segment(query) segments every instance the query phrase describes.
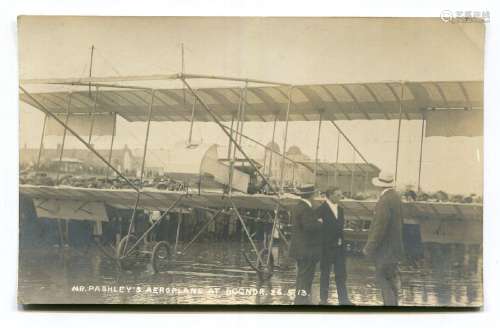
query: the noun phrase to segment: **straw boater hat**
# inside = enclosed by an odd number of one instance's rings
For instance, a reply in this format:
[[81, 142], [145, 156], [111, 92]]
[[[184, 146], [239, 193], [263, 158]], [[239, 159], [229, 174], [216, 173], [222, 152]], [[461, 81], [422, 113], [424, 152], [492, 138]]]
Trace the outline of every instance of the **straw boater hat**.
[[392, 173], [388, 172], [381, 171], [378, 177], [374, 177], [372, 180], [372, 184], [379, 187], [393, 187], [394, 185], [394, 176]]
[[295, 194], [302, 197], [307, 197], [313, 195], [316, 191], [315, 186], [312, 184], [306, 184], [308, 185], [304, 185], [297, 187], [297, 190], [293, 193]]

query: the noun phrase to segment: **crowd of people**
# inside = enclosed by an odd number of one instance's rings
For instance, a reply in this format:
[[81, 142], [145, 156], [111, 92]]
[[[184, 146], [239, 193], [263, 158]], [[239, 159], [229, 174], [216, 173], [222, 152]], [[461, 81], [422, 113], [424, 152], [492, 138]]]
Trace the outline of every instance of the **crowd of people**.
[[[20, 167], [20, 183], [25, 184], [50, 186], [63, 185], [86, 188], [109, 189], [126, 189], [132, 187], [125, 180], [110, 173], [109, 169], [98, 170], [94, 168], [91, 172], [85, 172], [85, 174], [70, 174], [63, 172], [59, 174], [41, 169], [37, 169], [35, 165], [25, 166]], [[482, 197], [473, 193], [468, 195], [454, 194], [450, 194], [440, 190], [436, 192], [415, 191], [413, 187], [409, 185], [401, 193], [403, 200], [408, 201], [444, 202], [459, 203], [482, 203]], [[145, 174], [146, 177], [141, 184], [140, 179], [136, 178], [136, 172], [128, 172], [127, 177], [136, 187], [143, 187], [156, 188], [160, 190], [180, 191], [187, 188], [188, 184], [173, 178], [167, 174]], [[270, 178], [266, 181], [259, 180], [255, 173], [251, 177], [247, 192], [250, 194], [265, 194], [272, 195], [277, 193], [280, 189], [279, 182], [274, 179]], [[369, 200], [378, 198], [376, 192], [372, 191], [357, 192], [351, 195], [348, 191], [343, 191], [343, 197], [355, 200]], [[290, 193], [294, 193], [297, 188], [291, 181], [284, 181], [283, 191]], [[229, 190], [228, 186], [222, 186], [222, 189]]]
[[[121, 177], [109, 176], [74, 175], [66, 174], [60, 174], [59, 176], [45, 172], [42, 172], [34, 170], [25, 171], [20, 173], [20, 183], [23, 184], [50, 186], [60, 185], [85, 188], [110, 189], [130, 189], [131, 185]], [[127, 179], [137, 187], [155, 188], [161, 190], [177, 191], [186, 189], [185, 183], [164, 175], [146, 179], [141, 182], [141, 179], [131, 177]]]
[[[437, 202], [467, 203], [482, 203], [482, 197], [476, 194], [472, 193], [468, 195], [454, 194], [449, 194], [444, 191], [440, 190], [435, 192], [415, 191], [412, 186], [407, 186], [401, 193], [403, 200], [410, 202], [414, 201]], [[368, 200], [377, 198], [376, 192], [360, 192], [352, 195], [351, 197], [348, 193], [344, 193], [344, 196], [356, 200]]]

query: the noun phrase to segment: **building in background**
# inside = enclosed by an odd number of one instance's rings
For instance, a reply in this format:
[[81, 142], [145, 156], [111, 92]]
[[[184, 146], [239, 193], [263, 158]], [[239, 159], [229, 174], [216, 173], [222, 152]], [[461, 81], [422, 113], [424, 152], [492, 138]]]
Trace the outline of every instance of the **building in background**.
[[[134, 175], [140, 166], [140, 157], [136, 157], [128, 146], [126, 145], [120, 149], [113, 149], [111, 160], [111, 164], [119, 170], [127, 175]], [[77, 159], [89, 166], [96, 168], [106, 168], [106, 165], [96, 156], [86, 149], [72, 149], [64, 148], [63, 157]], [[21, 167], [36, 166], [40, 152], [38, 148], [27, 148], [25, 147], [20, 149], [19, 158]], [[46, 148], [42, 149], [40, 157], [40, 165], [47, 163], [59, 158], [61, 154], [61, 147], [59, 144], [56, 148]], [[109, 149], [96, 149], [105, 159], [109, 158]]]
[[[325, 162], [319, 161], [317, 165], [310, 157], [303, 153], [298, 146], [294, 145], [289, 147], [285, 155], [283, 178], [284, 185], [288, 187], [295, 187], [304, 184], [315, 184], [320, 191], [324, 191], [334, 186], [338, 187], [346, 194], [350, 196], [373, 191], [375, 187], [370, 183], [373, 177], [378, 176], [380, 169], [373, 164], [361, 163], [343, 163]], [[264, 172], [273, 180], [279, 182], [281, 177], [282, 156], [266, 149], [262, 162], [264, 165]], [[276, 143], [269, 142], [266, 147], [277, 152], [281, 151], [279, 147]]]

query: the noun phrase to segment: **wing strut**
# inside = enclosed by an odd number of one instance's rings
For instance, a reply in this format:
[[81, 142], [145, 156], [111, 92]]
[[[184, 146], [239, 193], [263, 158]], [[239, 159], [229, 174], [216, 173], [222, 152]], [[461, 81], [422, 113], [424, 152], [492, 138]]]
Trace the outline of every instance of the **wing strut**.
[[421, 173], [422, 165], [423, 149], [423, 145], [425, 130], [426, 123], [425, 116], [425, 112], [422, 112], [421, 134], [420, 139], [420, 144], [419, 161], [418, 178], [417, 191], [421, 193]]
[[405, 85], [404, 87], [404, 83], [400, 82], [401, 90], [400, 100], [399, 113], [398, 125], [397, 134], [396, 155], [395, 166], [394, 181], [395, 185], [397, 184], [398, 168], [399, 157], [400, 141], [400, 136], [402, 119], [403, 111], [404, 91]]
[[317, 178], [318, 170], [318, 165], [319, 149], [320, 145], [321, 131], [322, 120], [323, 116], [321, 111], [320, 113], [318, 125], [317, 139], [316, 148], [315, 158], [314, 175], [315, 180], [314, 181], [316, 187], [318, 182]]
[[[369, 164], [369, 163], [365, 157], [363, 155], [356, 147], [353, 143], [342, 130], [334, 120], [330, 120], [330, 121], [334, 126], [337, 130], [344, 138], [365, 163]], [[338, 160], [338, 156], [337, 154], [337, 158]]]

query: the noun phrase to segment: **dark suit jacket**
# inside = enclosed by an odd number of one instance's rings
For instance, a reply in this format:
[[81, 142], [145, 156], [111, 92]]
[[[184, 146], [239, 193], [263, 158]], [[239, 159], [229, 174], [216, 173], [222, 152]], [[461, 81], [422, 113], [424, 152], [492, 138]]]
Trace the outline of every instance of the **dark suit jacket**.
[[371, 224], [370, 230], [367, 243], [365, 247], [365, 253], [377, 262], [382, 264], [395, 263], [399, 262], [403, 256], [402, 227], [403, 227], [402, 216], [402, 209], [400, 196], [395, 190], [390, 189], [381, 196], [378, 201], [375, 208], [374, 218]]
[[344, 241], [344, 235], [343, 231], [344, 227], [344, 214], [342, 206], [338, 206], [338, 217], [335, 216], [327, 202], [323, 202], [316, 210], [316, 216], [323, 219], [322, 236], [322, 248], [323, 256], [334, 257], [338, 251], [343, 249]]
[[321, 253], [321, 235], [322, 225], [318, 220], [314, 210], [305, 202], [300, 202], [292, 211], [292, 235], [289, 252], [290, 257], [297, 259], [314, 259], [319, 260]]

